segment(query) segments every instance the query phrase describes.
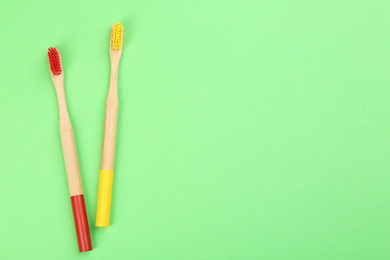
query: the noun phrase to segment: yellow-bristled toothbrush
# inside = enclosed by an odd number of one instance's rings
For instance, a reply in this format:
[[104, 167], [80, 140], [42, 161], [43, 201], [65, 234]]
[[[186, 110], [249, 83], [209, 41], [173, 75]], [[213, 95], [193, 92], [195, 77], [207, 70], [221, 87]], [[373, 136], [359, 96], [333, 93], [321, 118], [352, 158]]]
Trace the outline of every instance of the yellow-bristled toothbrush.
[[99, 182], [97, 207], [96, 224], [97, 227], [108, 227], [109, 225], [112, 190], [115, 150], [118, 112], [118, 95], [117, 88], [118, 68], [122, 52], [123, 32], [123, 27], [121, 23], [116, 23], [111, 28], [110, 47], [109, 51], [111, 63], [111, 69], [110, 82], [106, 105], [104, 127], [103, 142], [100, 173]]

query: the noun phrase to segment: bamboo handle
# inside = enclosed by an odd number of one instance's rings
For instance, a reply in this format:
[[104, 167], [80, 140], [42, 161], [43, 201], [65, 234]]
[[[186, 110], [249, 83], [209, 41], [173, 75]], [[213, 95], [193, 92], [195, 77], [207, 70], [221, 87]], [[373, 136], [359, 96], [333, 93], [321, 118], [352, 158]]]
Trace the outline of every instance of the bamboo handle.
[[84, 198], [76, 149], [73, 130], [68, 112], [65, 96], [63, 80], [63, 74], [52, 78], [55, 86], [58, 100], [60, 119], [60, 133], [63, 152], [68, 182], [69, 191], [70, 195], [74, 219], [79, 250], [81, 252], [92, 250], [92, 246], [88, 222]]
[[78, 162], [75, 143], [73, 131], [68, 114], [67, 113], [62, 115], [62, 119], [60, 119], [60, 131], [67, 176], [68, 180], [69, 192], [70, 192], [72, 208], [74, 219], [79, 250], [81, 252], [92, 250], [92, 246], [86, 210]]
[[104, 128], [101, 167], [99, 181], [98, 197], [96, 221], [96, 226], [101, 227], [109, 227], [112, 190], [113, 174], [114, 166], [115, 150], [117, 126], [118, 110], [118, 102], [117, 81], [119, 60], [111, 59], [111, 68], [110, 85], [107, 98], [106, 105]]
[[62, 62], [60, 52], [55, 48], [50, 48], [48, 53], [52, 80], [55, 87], [59, 106], [60, 128], [60, 134], [66, 170], [71, 201], [76, 232], [77, 240], [79, 248], [79, 252], [82, 252], [92, 250], [92, 246], [83, 192], [78, 161], [76, 148], [73, 131], [67, 108], [64, 87], [64, 75], [62, 67]]
[[66, 170], [70, 195], [73, 196], [83, 194], [82, 186], [79, 167], [76, 148], [73, 131], [67, 108], [65, 96], [64, 89], [63, 85], [56, 86], [59, 108], [60, 118], [60, 133]]
[[71, 125], [65, 122], [60, 122], [61, 139], [63, 150], [66, 169], [68, 181], [70, 196], [73, 196], [83, 194], [82, 186], [79, 168], [78, 161], [76, 154], [76, 148], [74, 138], [73, 130]]
[[103, 142], [101, 164], [101, 170], [109, 170], [113, 171], [114, 167], [115, 150], [116, 138], [117, 127], [118, 109], [118, 96], [117, 87], [118, 67], [112, 66], [111, 68], [110, 85], [109, 89], [106, 103], [105, 118], [104, 127]]

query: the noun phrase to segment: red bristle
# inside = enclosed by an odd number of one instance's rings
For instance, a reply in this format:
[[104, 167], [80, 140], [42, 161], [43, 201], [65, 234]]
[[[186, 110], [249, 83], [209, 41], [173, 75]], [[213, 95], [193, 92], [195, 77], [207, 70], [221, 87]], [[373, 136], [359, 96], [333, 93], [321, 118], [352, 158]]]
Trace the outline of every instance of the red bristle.
[[61, 65], [59, 57], [59, 54], [56, 48], [51, 47], [51, 48], [48, 49], [48, 56], [50, 67], [50, 69], [54, 76], [55, 75], [60, 75], [62, 70], [61, 69]]

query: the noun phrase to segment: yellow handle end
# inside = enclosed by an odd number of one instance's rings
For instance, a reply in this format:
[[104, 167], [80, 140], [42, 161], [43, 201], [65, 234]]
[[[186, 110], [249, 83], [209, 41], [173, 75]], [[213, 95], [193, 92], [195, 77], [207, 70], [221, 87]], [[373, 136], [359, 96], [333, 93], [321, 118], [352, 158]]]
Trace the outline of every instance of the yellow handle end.
[[99, 186], [98, 191], [97, 213], [96, 216], [96, 226], [99, 227], [108, 227], [109, 225], [110, 215], [111, 197], [112, 193], [113, 171], [109, 170], [100, 170]]

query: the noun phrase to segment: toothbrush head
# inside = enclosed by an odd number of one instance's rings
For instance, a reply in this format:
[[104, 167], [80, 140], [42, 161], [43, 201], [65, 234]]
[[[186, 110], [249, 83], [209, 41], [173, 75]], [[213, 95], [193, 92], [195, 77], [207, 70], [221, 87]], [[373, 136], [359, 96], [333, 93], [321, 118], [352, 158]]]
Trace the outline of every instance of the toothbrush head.
[[61, 74], [62, 72], [62, 68], [59, 53], [57, 49], [52, 47], [48, 49], [48, 57], [49, 61], [50, 69], [53, 75], [57, 76]]
[[117, 51], [121, 49], [122, 48], [123, 38], [123, 28], [122, 23], [115, 23], [112, 28], [111, 33], [111, 44], [110, 42], [111, 48], [115, 51]]

